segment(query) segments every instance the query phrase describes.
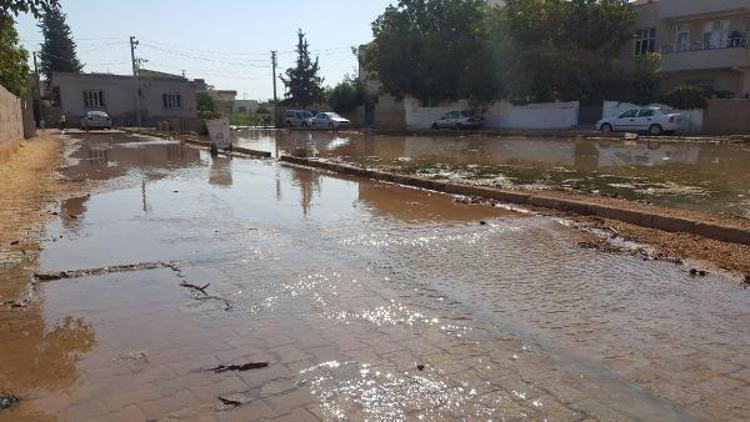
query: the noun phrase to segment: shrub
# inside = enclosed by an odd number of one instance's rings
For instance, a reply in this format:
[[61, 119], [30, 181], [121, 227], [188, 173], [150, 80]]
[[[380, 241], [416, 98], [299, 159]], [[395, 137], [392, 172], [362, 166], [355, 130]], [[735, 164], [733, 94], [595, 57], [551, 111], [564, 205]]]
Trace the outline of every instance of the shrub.
[[704, 90], [698, 87], [685, 85], [677, 87], [668, 93], [662, 98], [661, 102], [671, 107], [682, 110], [701, 109], [706, 109], [708, 106], [708, 102]]

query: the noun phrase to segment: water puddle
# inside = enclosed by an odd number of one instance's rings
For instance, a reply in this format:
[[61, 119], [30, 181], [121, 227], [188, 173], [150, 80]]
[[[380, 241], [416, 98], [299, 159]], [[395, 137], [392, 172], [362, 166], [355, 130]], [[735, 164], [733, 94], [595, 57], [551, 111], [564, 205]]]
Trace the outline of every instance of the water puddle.
[[[98, 181], [95, 194], [65, 200], [50, 224], [37, 262], [0, 271], [0, 280], [30, 278], [30, 271], [60, 271], [148, 263], [168, 263], [125, 272], [102, 272], [38, 284], [38, 300], [19, 310], [0, 308], [0, 389], [23, 396], [23, 400], [0, 418], [73, 420], [249, 417], [400, 420], [481, 419], [577, 420], [590, 416], [605, 419], [743, 418], [738, 407], [748, 405], [744, 372], [750, 363], [745, 353], [750, 337], [745, 292], [715, 274], [697, 280], [673, 264], [578, 248], [585, 235], [552, 219], [506, 209], [461, 204], [444, 195], [280, 166], [274, 162], [210, 157], [197, 149], [122, 135], [95, 135], [82, 142], [68, 175]], [[205, 368], [267, 361], [269, 367], [217, 374]], [[332, 151], [358, 147], [358, 142], [330, 139], [315, 148]], [[242, 397], [229, 406], [218, 397]], [[527, 152], [544, 158], [551, 152]], [[411, 155], [399, 150], [394, 157]]]
[[286, 154], [323, 157], [385, 170], [444, 180], [510, 188], [515, 187], [530, 189], [560, 189], [643, 201], [665, 206], [708, 212], [727, 217], [750, 218], [750, 171], [746, 165], [750, 158], [750, 149], [741, 145], [654, 142], [642, 143], [629, 141], [550, 138], [500, 138], [461, 136], [420, 137], [342, 134], [322, 132], [245, 130], [233, 133], [235, 144], [272, 152], [277, 155]]

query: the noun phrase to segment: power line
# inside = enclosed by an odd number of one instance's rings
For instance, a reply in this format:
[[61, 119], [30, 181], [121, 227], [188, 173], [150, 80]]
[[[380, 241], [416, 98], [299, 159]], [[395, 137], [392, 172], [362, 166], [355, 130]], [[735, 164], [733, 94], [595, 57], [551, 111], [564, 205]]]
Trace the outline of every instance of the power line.
[[179, 51], [164, 48], [146, 43], [142, 43], [141, 45], [147, 48], [149, 48], [168, 54], [189, 59], [190, 59], [213, 63], [218, 63], [230, 66], [243, 67], [262, 69], [267, 69], [270, 67], [266, 65], [259, 65], [237, 61], [228, 61], [220, 59], [201, 56]]

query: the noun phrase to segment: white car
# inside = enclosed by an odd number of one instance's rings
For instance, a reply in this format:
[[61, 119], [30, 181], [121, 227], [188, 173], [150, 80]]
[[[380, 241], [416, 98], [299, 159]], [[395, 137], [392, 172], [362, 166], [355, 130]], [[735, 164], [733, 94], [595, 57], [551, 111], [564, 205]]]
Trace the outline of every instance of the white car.
[[85, 130], [98, 129], [112, 129], [112, 121], [110, 117], [106, 112], [100, 111], [89, 111], [86, 115], [82, 117], [81, 122], [81, 128]]
[[484, 123], [484, 118], [473, 110], [464, 110], [462, 111], [451, 111], [433, 122], [431, 126], [433, 130], [446, 129], [454, 129], [458, 130], [465, 129], [480, 129]]
[[318, 114], [310, 120], [310, 125], [314, 128], [324, 128], [333, 129], [348, 128], [351, 124], [349, 120], [344, 118], [338, 114], [333, 112], [324, 112]]
[[313, 114], [309, 111], [305, 110], [288, 110], [285, 114], [285, 118], [284, 123], [285, 127], [290, 128], [308, 127], [310, 119], [313, 118]]
[[681, 130], [683, 120], [681, 114], [675, 113], [666, 108], [660, 107], [645, 107], [638, 109], [631, 109], [621, 113], [619, 115], [603, 119], [598, 122], [596, 126], [597, 130], [607, 133], [616, 132], [646, 132], [652, 135], [656, 136], [666, 132], [675, 132]]

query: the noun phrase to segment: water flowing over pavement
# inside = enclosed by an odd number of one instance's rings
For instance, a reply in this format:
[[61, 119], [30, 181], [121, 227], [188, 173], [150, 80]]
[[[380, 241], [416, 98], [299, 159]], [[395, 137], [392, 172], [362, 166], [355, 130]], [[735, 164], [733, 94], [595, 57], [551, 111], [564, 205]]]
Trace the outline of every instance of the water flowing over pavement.
[[730, 218], [750, 218], [750, 147], [746, 145], [722, 145], [710, 143], [670, 142], [635, 142], [610, 139], [588, 139], [469, 136], [393, 136], [301, 131], [243, 130], [234, 133], [234, 144], [277, 153], [300, 154], [341, 160], [379, 169], [444, 180], [466, 182], [507, 188], [516, 187], [532, 190], [557, 189], [643, 201], [658, 205], [707, 212]]
[[[38, 299], [22, 310], [0, 310], [0, 388], [23, 396], [19, 405], [0, 413], [0, 420], [140, 420], [170, 417], [191, 420], [249, 420], [267, 418], [294, 420], [640, 420], [745, 419], [750, 405], [750, 292], [716, 274], [694, 279], [683, 266], [578, 248], [586, 236], [557, 219], [494, 208], [457, 204], [448, 196], [281, 166], [273, 161], [218, 158], [175, 142], [120, 135], [93, 135], [72, 155], [79, 162], [63, 172], [71, 178], [99, 181], [95, 194], [63, 201], [58, 217], [50, 222], [40, 255], [29, 267], [17, 266], [0, 270], [0, 283], [17, 283], [36, 271], [60, 271], [143, 263], [162, 263], [150, 269], [70, 278], [38, 284]], [[268, 361], [268, 368], [217, 373], [209, 370], [220, 365]]]

